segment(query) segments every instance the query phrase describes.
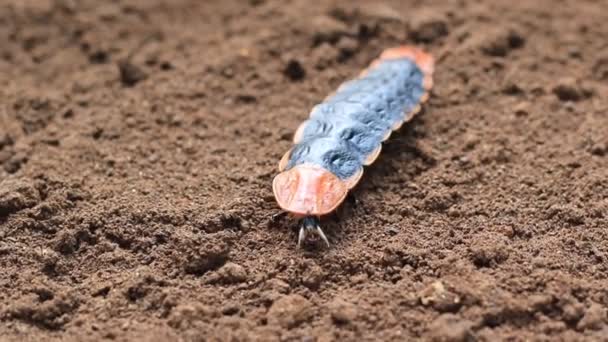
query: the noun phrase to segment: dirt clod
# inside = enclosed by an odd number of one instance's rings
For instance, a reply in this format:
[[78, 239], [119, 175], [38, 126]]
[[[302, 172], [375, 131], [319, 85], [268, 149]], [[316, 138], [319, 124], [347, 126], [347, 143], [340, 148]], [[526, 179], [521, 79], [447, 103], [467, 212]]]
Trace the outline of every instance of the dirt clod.
[[330, 313], [332, 320], [337, 324], [347, 324], [351, 322], [357, 318], [358, 313], [357, 309], [355, 305], [339, 298], [335, 298], [333, 301], [328, 304], [328, 309]]
[[584, 315], [577, 325], [577, 329], [584, 330], [590, 329], [591, 330], [596, 330], [600, 329], [605, 324], [608, 319], [607, 310], [604, 306], [598, 303], [592, 303], [587, 309], [584, 314]]
[[427, 11], [429, 12], [420, 13], [412, 17], [409, 23], [410, 27], [410, 36], [414, 41], [424, 43], [429, 43], [449, 34], [447, 21], [445, 16], [435, 11]]
[[247, 272], [244, 267], [235, 263], [228, 262], [217, 271], [216, 281], [221, 283], [228, 284], [233, 284], [242, 282], [247, 279]]
[[475, 340], [472, 330], [473, 323], [464, 319], [462, 319], [455, 315], [451, 314], [442, 314], [429, 325], [429, 334], [432, 341], [441, 342], [471, 342]]
[[71, 320], [73, 311], [76, 310], [79, 304], [79, 300], [73, 296], [62, 294], [58, 296], [48, 296], [48, 291], [45, 298], [35, 294], [33, 295], [37, 298], [29, 297], [24, 297], [18, 302], [8, 308], [6, 314], [10, 317], [22, 321], [36, 324], [49, 329], [54, 330], [60, 329]]
[[292, 328], [302, 323], [310, 318], [313, 313], [313, 308], [312, 303], [305, 298], [296, 294], [285, 296], [277, 300], [270, 308], [267, 315], [269, 324], [277, 324], [285, 328]]
[[583, 99], [588, 96], [588, 95], [575, 78], [560, 78], [557, 82], [552, 91], [561, 101], [579, 101]]
[[32, 207], [40, 201], [40, 195], [38, 190], [36, 189], [31, 181], [22, 179], [6, 179], [0, 183], [0, 218], [1, 218], [19, 211], [23, 209]]
[[379, 2], [365, 2], [358, 6], [355, 10], [361, 17], [375, 19], [381, 21], [403, 21], [403, 14], [396, 10], [396, 9], [385, 3]]
[[608, 152], [608, 144], [602, 142], [594, 143], [592, 147], [591, 145], [590, 152], [594, 155], [599, 156], [603, 156], [607, 154]]
[[340, 21], [332, 17], [324, 15], [320, 15], [312, 19], [309, 25], [313, 30], [313, 36], [312, 36], [314, 45], [319, 45], [325, 42], [331, 43], [333, 44], [337, 42], [339, 38], [348, 33], [349, 29], [347, 25]]
[[304, 271], [302, 282], [305, 286], [309, 288], [314, 290], [318, 289], [321, 285], [325, 277], [325, 273], [322, 268], [317, 265], [313, 265]]
[[230, 250], [228, 244], [218, 241], [218, 243], [212, 242], [193, 251], [192, 251], [184, 265], [185, 272], [190, 274], [201, 275], [211, 270], [217, 269], [224, 265], [228, 259], [228, 257]]
[[168, 325], [176, 329], [185, 329], [195, 327], [202, 321], [206, 321], [215, 317], [219, 316], [219, 312], [207, 306], [197, 303], [190, 303], [186, 304], [181, 304], [172, 309], [171, 314], [168, 318]]
[[58, 233], [56, 238], [55, 249], [59, 252], [65, 255], [70, 254], [76, 251], [78, 247], [78, 241], [75, 236], [73, 232], [67, 230], [63, 230]]
[[471, 260], [475, 266], [480, 268], [487, 267], [494, 267], [497, 265], [502, 263], [508, 259], [510, 251], [508, 247], [504, 241], [497, 237], [496, 239], [485, 235], [479, 235], [472, 243], [470, 247], [470, 256]]
[[484, 32], [480, 44], [482, 52], [489, 56], [500, 57], [506, 57], [512, 50], [520, 48], [525, 44], [525, 38], [516, 29], [500, 27]]

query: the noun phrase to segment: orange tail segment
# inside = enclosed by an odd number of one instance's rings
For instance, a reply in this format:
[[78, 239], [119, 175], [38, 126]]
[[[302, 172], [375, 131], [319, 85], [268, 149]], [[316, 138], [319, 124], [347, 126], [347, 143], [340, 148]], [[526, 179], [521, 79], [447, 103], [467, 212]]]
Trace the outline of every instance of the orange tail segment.
[[[361, 73], [362, 77], [372, 68], [384, 60], [407, 58], [413, 60], [424, 74], [424, 88], [428, 91], [433, 87], [434, 58], [430, 54], [425, 52], [421, 49], [414, 46], [408, 46], [406, 45], [398, 47], [386, 49], [380, 56], [372, 62], [370, 66]], [[425, 94], [425, 100], [421, 101], [424, 103], [429, 94]]]
[[419, 48], [412, 46], [402, 46], [398, 47], [386, 49], [379, 58], [379, 61], [388, 59], [409, 58], [414, 60], [418, 66], [424, 73], [424, 74], [429, 76], [433, 74], [434, 70], [434, 58], [429, 54], [425, 52]]

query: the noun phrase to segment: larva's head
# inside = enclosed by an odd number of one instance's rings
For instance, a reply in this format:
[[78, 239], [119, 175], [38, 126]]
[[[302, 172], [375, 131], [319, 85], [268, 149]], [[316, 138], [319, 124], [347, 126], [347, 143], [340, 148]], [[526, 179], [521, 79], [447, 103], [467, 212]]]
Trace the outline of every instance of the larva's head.
[[348, 188], [346, 183], [330, 172], [319, 166], [307, 164], [294, 166], [294, 167], [277, 175], [273, 181], [273, 189], [275, 197], [280, 207], [284, 210], [298, 216], [319, 216], [327, 214], [333, 211], [342, 203], [348, 192]]

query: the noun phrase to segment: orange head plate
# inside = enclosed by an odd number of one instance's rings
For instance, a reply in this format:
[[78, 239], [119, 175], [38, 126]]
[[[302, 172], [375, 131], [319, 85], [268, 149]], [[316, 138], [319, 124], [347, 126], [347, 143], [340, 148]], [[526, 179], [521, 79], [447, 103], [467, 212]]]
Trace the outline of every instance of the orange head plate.
[[273, 188], [274, 194], [279, 205], [282, 209], [299, 217], [306, 216], [319, 216], [327, 214], [333, 211], [342, 203], [348, 192], [348, 187], [346, 183], [330, 172], [322, 167], [310, 164], [301, 164], [279, 174], [273, 179]]

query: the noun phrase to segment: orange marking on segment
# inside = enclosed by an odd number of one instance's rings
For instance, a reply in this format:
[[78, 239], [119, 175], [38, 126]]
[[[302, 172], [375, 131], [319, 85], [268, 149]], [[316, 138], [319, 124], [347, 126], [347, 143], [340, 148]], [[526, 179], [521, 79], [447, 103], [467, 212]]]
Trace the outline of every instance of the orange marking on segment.
[[423, 88], [428, 91], [429, 90], [433, 87], [433, 80], [432, 76], [428, 75], [424, 77], [423, 84]]
[[347, 184], [348, 189], [352, 189], [358, 183], [362, 177], [364, 170], [362, 167], [356, 174], [345, 180], [346, 186]]
[[291, 149], [284, 154], [279, 163], [279, 171], [284, 171], [287, 166], [291, 153]]
[[380, 145], [373, 151], [368, 155], [364, 162], [364, 165], [367, 166], [372, 164], [378, 157], [379, 156], [382, 149], [382, 145]]
[[391, 48], [384, 51], [381, 55], [379, 60], [395, 59], [404, 58], [409, 58], [415, 61], [415, 62], [425, 75], [429, 75], [433, 74], [434, 70], [434, 58], [430, 54], [426, 53], [420, 49], [412, 46], [400, 46], [402, 47]]

